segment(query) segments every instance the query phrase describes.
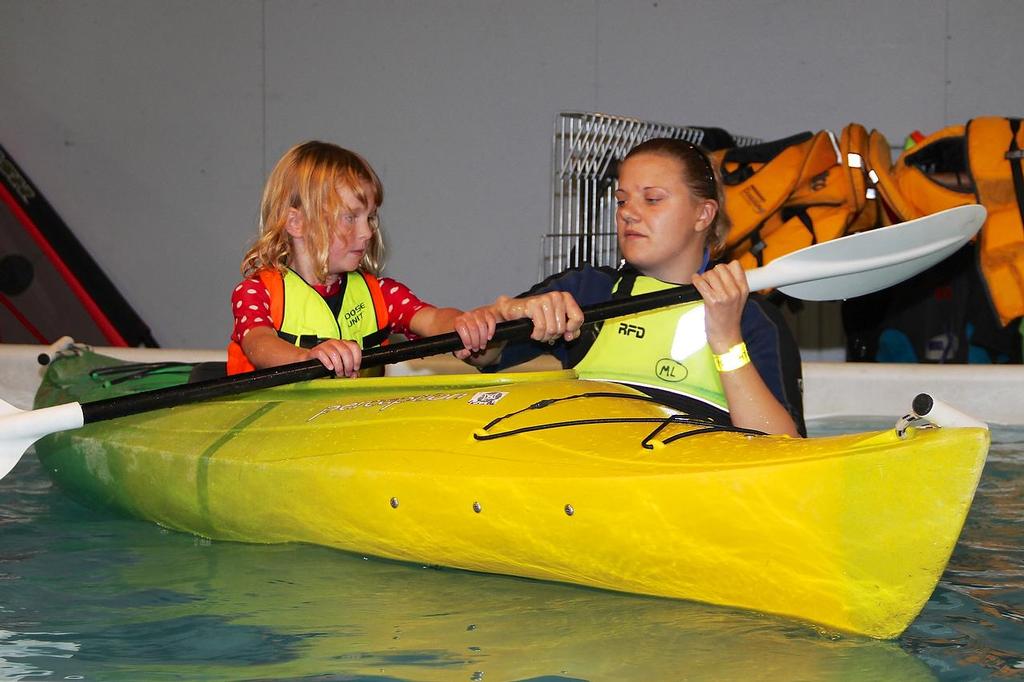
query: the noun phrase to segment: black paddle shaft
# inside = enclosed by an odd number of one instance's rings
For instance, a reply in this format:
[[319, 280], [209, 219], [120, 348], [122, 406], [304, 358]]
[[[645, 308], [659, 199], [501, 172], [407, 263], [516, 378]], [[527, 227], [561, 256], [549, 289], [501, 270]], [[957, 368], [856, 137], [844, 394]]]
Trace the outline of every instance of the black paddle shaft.
[[[329, 370], [317, 359], [230, 376], [82, 404], [83, 419], [86, 424], [262, 389], [333, 376], [333, 372]], [[670, 289], [608, 301], [584, 307], [584, 325], [613, 318], [696, 300], [700, 297], [692, 285], [682, 285]], [[464, 347], [458, 333], [450, 333], [366, 350], [362, 355], [361, 368], [371, 368], [458, 350]], [[498, 324], [491, 342], [500, 342], [528, 338], [533, 328], [531, 320], [524, 318]]]

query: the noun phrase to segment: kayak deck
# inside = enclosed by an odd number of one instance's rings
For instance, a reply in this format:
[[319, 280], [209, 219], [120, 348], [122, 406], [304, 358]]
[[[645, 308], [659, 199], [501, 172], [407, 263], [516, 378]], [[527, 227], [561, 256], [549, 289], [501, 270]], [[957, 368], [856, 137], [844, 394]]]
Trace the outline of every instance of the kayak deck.
[[[570, 371], [528, 374], [313, 381], [119, 419], [48, 437], [36, 445], [40, 459], [58, 484], [87, 504], [113, 507], [168, 527], [218, 539], [254, 542], [308, 542], [386, 558], [582, 584], [601, 588], [709, 602], [786, 615], [876, 637], [895, 637], [909, 624], [931, 594], [959, 535], [985, 460], [989, 440], [985, 429], [910, 429], [902, 440], [894, 431], [808, 439], [758, 435], [722, 429], [680, 415], [621, 385], [577, 380]], [[55, 363], [38, 394], [41, 405], [75, 398], [96, 399], [132, 389], [124, 384], [105, 386], [87, 376], [91, 368], [117, 362], [88, 354]]]

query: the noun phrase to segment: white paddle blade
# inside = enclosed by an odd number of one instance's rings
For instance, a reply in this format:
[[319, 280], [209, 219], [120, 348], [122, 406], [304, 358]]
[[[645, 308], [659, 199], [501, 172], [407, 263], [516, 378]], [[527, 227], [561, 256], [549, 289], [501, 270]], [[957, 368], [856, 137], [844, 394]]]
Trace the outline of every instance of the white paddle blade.
[[81, 427], [85, 422], [80, 404], [76, 402], [30, 411], [23, 411], [0, 399], [0, 478], [6, 476], [20, 460], [28, 448], [40, 438], [49, 434]]
[[747, 273], [750, 290], [775, 288], [792, 297], [805, 300], [837, 300], [868, 294], [904, 281], [949, 257], [970, 240], [984, 224], [987, 213], [983, 206], [975, 204], [950, 209], [899, 224], [860, 233], [821, 243], [786, 255]]

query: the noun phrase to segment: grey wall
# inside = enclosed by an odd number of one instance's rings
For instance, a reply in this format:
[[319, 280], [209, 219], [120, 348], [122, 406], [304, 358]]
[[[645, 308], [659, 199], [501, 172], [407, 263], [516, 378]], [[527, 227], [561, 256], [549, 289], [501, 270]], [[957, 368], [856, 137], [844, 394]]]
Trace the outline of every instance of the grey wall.
[[882, 131], [896, 144], [914, 128], [926, 132], [982, 114], [1024, 115], [1024, 93], [1017, 75], [1024, 60], [1024, 4], [1016, 0], [813, 0], [615, 1], [609, 0], [284, 2], [275, 0], [206, 2], [2, 0], [0, 9], [0, 141], [33, 179], [167, 347], [214, 347], [224, 344], [230, 323], [228, 300], [244, 247], [255, 234], [257, 205], [265, 173], [284, 149], [305, 138], [327, 139], [364, 153], [381, 173], [388, 194], [382, 212], [389, 249], [388, 272], [436, 303], [469, 307], [530, 285], [539, 271], [539, 240], [549, 223], [551, 134], [558, 111], [596, 111], [680, 124], [723, 126], [733, 132], [770, 138], [810, 129], [838, 129], [851, 120]]

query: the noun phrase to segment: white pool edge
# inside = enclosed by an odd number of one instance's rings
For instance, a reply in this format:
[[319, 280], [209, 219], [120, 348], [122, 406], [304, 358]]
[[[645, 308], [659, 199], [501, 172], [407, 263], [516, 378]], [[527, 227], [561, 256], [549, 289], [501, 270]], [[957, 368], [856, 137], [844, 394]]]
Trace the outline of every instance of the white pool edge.
[[1024, 365], [934, 365], [912, 364], [836, 363], [803, 363], [805, 413], [808, 418], [820, 418], [836, 416], [884, 416], [906, 413], [917, 393], [928, 393], [965, 413], [991, 424], [1014, 425], [1024, 424], [1024, 401], [1020, 398], [1024, 385]]

